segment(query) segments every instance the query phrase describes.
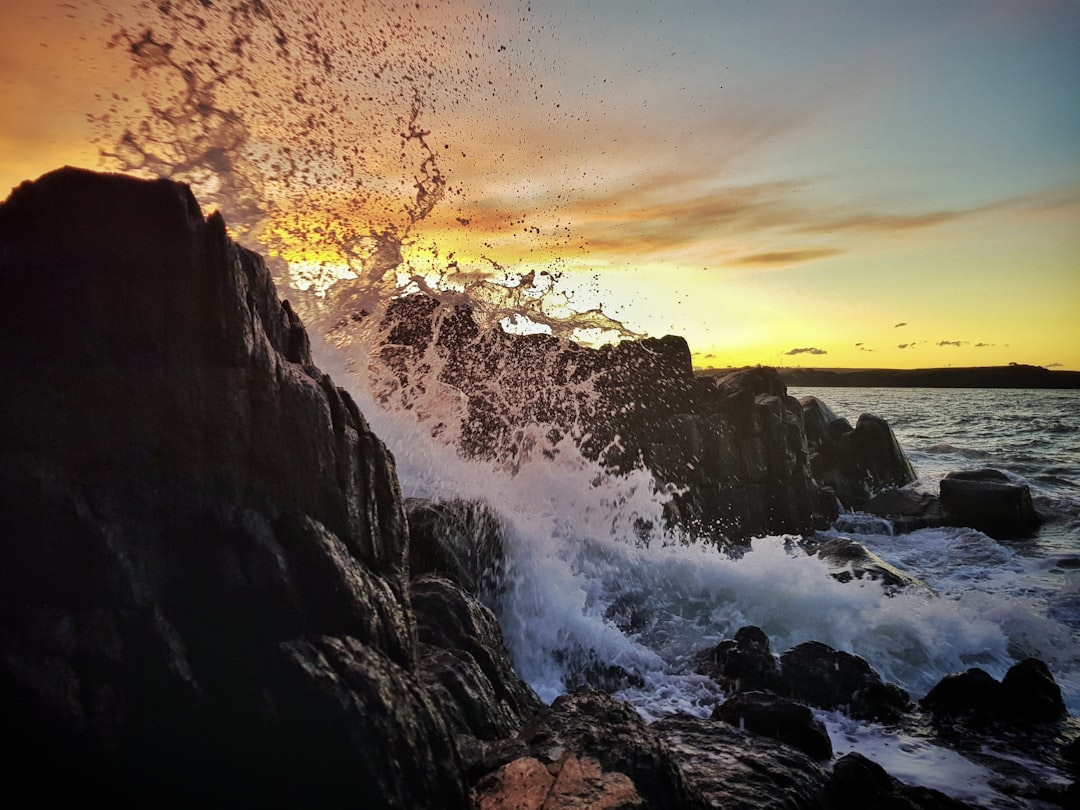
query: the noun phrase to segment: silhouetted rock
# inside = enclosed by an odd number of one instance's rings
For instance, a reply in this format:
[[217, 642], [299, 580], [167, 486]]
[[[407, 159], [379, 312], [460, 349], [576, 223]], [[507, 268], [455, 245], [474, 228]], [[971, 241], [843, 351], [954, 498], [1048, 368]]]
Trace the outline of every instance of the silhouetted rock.
[[922, 708], [941, 718], [961, 718], [971, 725], [984, 726], [994, 722], [1002, 722], [1026, 724], [1052, 722], [1068, 715], [1060, 690], [1046, 664], [1038, 659], [1028, 658], [1012, 666], [1000, 682], [981, 669], [976, 668], [943, 677], [920, 702]]
[[891, 776], [880, 766], [859, 753], [850, 753], [841, 758], [834, 764], [829, 786], [835, 810], [864, 810], [869, 807], [878, 810], [968, 810], [971, 806], [933, 789], [917, 786], [908, 786]]
[[871, 414], [861, 414], [854, 429], [847, 420], [837, 417], [821, 400], [811, 396], [800, 400], [806, 427], [806, 437], [813, 477], [820, 485], [830, 488], [847, 508], [861, 508], [876, 492], [905, 485], [915, 480], [914, 471], [898, 444], [892, 431], [884, 420]]
[[109, 804], [229, 806], [284, 804], [320, 806], [364, 799], [383, 807], [464, 807], [467, 798], [451, 733], [417, 675], [416, 633], [406, 585], [406, 521], [392, 458], [349, 397], [313, 365], [304, 328], [287, 304], [280, 303], [262, 259], [230, 242], [220, 216], [204, 218], [186, 186], [65, 169], [19, 187], [0, 208], [0, 376], [0, 510], [5, 522], [0, 559], [0, 697], [6, 733], [20, 745], [8, 755], [9, 791], [32, 785], [39, 799], [107, 800]]
[[972, 471], [951, 472], [940, 481], [940, 499], [948, 525], [964, 526], [976, 529], [996, 539], [1014, 539], [1028, 537], [1035, 533], [1042, 521], [1034, 508], [1028, 485], [1014, 483], [1002, 472], [990, 468]]
[[686, 781], [694, 791], [703, 796], [708, 806], [728, 810], [828, 810], [828, 776], [818, 762], [795, 748], [765, 736], [741, 732], [721, 721], [680, 715], [664, 718], [650, 725], [649, 730], [658, 736], [677, 757]]
[[[751, 367], [708, 378], [695, 378], [686, 341], [672, 335], [592, 349], [547, 335], [512, 335], [497, 329], [481, 329], [468, 306], [444, 304], [418, 294], [395, 301], [384, 318], [385, 347], [380, 354], [388, 371], [383, 398], [421, 408], [439, 386], [454, 392], [460, 410], [461, 430], [456, 433], [440, 422], [431, 426], [433, 434], [448, 437], [466, 455], [487, 458], [516, 470], [533, 455], [553, 452], [559, 442], [570, 437], [586, 456], [620, 472], [642, 464], [663, 484], [675, 489], [666, 517], [670, 524], [726, 542], [741, 542], [760, 534], [801, 533], [829, 523], [837, 516], [837, 494], [848, 508], [865, 501], [868, 489], [907, 483], [913, 476], [887, 425], [869, 416], [835, 454], [848, 482], [814, 478], [808, 455], [803, 409], [788, 393], [775, 369]], [[643, 539], [659, 528], [642, 524], [639, 528]]]
[[764, 692], [742, 692], [728, 699], [713, 711], [710, 719], [723, 721], [740, 729], [767, 736], [792, 746], [817, 760], [829, 760], [832, 756], [832, 745], [827, 731], [822, 723], [815, 718], [805, 704]]

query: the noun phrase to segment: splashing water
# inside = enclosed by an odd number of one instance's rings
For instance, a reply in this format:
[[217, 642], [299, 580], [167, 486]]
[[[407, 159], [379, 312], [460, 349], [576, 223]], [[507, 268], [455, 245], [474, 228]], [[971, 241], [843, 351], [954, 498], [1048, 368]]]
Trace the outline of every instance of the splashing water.
[[[516, 665], [546, 701], [584, 680], [602, 684], [633, 702], [648, 718], [682, 710], [705, 716], [722, 697], [718, 685], [693, 672], [692, 655], [751, 623], [763, 628], [778, 651], [811, 638], [863, 656], [886, 678], [921, 696], [943, 675], [979, 665], [999, 678], [1019, 653], [1043, 658], [1068, 675], [1063, 684], [1071, 710], [1080, 708], [1079, 654], [1069, 631], [1017, 601], [977, 592], [940, 598], [922, 592], [889, 597], [875, 582], [838, 583], [822, 562], [799, 551], [792, 538], [762, 538], [735, 558], [696, 538], [662, 531], [666, 493], [640, 465], [612, 473], [601, 452], [581, 452], [590, 437], [580, 430], [557, 430], [536, 411], [537, 391], [526, 381], [497, 400], [501, 407], [527, 409], [514, 421], [528, 426], [504, 441], [514, 451], [492, 456], [463, 453], [470, 397], [446, 380], [447, 356], [437, 350], [439, 335], [452, 333], [454, 317], [466, 306], [478, 334], [498, 334], [498, 325], [548, 333], [557, 342], [587, 335], [632, 337], [631, 330], [598, 309], [576, 310], [557, 262], [506, 266], [473, 239], [526, 230], [520, 221], [499, 225], [454, 177], [476, 169], [459, 145], [490, 122], [455, 118], [459, 110], [485, 110], [496, 121], [501, 97], [528, 82], [515, 62], [514, 27], [496, 11], [456, 2], [408, 3], [203, 2], [140, 2], [124, 13], [109, 12], [113, 46], [129, 53], [139, 105], [95, 115], [103, 157], [117, 169], [189, 182], [204, 205], [220, 208], [238, 238], [270, 255], [274, 271], [310, 327], [326, 338], [315, 347], [319, 364], [339, 381], [352, 379], [355, 397], [374, 428], [395, 453], [404, 491], [414, 497], [486, 501], [504, 521], [506, 560], [494, 603]], [[391, 308], [415, 292], [440, 305], [423, 346], [403, 339]], [[588, 376], [566, 387], [567, 401], [590, 403]], [[940, 554], [955, 539], [922, 535], [929, 550]], [[533, 368], [533, 381], [550, 370]]]
[[[109, 46], [126, 51], [133, 64], [126, 91], [143, 102], [92, 114], [103, 159], [109, 167], [144, 176], [163, 176], [190, 184], [204, 207], [220, 209], [234, 234], [270, 255], [278, 281], [288, 287], [306, 321], [322, 331], [337, 328], [336, 340], [370, 342], [373, 319], [350, 316], [378, 312], [396, 295], [421, 291], [433, 296], [468, 300], [486, 326], [504, 322], [572, 338], [583, 334], [633, 337], [628, 328], [597, 309], [576, 309], [556, 260], [545, 266], [510, 270], [490, 254], [494, 235], [543, 237], [546, 252], [557, 250], [560, 240], [537, 225], [497, 221], [448, 177], [459, 166], [463, 172], [478, 161], [455, 144], [471, 143], [470, 128], [492, 127], [500, 105], [524, 83], [505, 43], [512, 36], [498, 10], [474, 3], [336, 2], [245, 0], [229, 3], [142, 0], [126, 12], [107, 11], [107, 21], [116, 28]], [[505, 141], [514, 127], [497, 121]], [[435, 238], [464, 248], [446, 251]], [[473, 233], [469, 223], [483, 216], [484, 224]], [[487, 160], [496, 168], [502, 156], [488, 154]], [[554, 214], [540, 210], [536, 220], [550, 220]]]

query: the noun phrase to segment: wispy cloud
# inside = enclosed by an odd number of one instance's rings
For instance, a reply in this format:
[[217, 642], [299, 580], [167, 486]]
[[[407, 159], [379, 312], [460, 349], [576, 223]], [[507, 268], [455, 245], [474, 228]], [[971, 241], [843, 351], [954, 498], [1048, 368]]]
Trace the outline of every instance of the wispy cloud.
[[772, 265], [793, 264], [841, 254], [842, 250], [834, 248], [811, 248], [809, 249], [769, 252], [753, 254], [739, 258], [734, 263], [742, 265]]
[[804, 348], [794, 348], [784, 353], [789, 356], [793, 355], [805, 354], [820, 355], [824, 355], [828, 353], [826, 350], [814, 347], [808, 347]]
[[968, 341], [952, 340], [942, 340], [937, 343], [937, 346], [942, 347], [946, 347], [946, 346], [959, 348], [964, 345], [967, 345]]
[[895, 324], [894, 328], [898, 328], [902, 327], [907, 326], [907, 322], [900, 322]]

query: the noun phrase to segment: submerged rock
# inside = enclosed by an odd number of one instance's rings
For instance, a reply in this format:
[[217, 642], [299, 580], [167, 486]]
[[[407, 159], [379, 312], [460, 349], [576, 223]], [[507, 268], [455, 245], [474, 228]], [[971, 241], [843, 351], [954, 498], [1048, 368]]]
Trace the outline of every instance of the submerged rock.
[[855, 579], [881, 582], [887, 594], [894, 594], [899, 590], [911, 588], [929, 592], [929, 587], [921, 580], [891, 565], [851, 538], [837, 537], [818, 544], [807, 544], [813, 554], [823, 560], [829, 567], [831, 576], [841, 582], [849, 582]]

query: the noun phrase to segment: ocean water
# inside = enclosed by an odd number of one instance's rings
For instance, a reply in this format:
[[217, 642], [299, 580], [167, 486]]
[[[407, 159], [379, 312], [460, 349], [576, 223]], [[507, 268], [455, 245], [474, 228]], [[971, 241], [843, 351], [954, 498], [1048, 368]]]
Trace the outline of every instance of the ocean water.
[[[1048, 662], [1072, 714], [1080, 713], [1080, 566], [1080, 437], [1080, 392], [883, 389], [800, 389], [793, 396], [816, 395], [853, 423], [863, 411], [887, 418], [920, 477], [913, 487], [936, 493], [939, 478], [953, 470], [993, 467], [1028, 485], [1047, 522], [1034, 539], [1002, 544], [974, 530], [944, 527], [895, 536], [886, 521], [857, 513], [845, 514], [824, 534], [851, 537], [930, 587], [889, 596], [874, 582], [839, 583], [791, 537], [761, 537], [736, 558], [692, 537], [659, 537], [643, 543], [634, 526], [639, 517], [658, 521], [664, 498], [645, 471], [613, 477], [569, 448], [527, 459], [510, 471], [460, 457], [452, 448], [433, 440], [423, 424], [368, 402], [364, 407], [377, 433], [392, 447], [407, 496], [484, 500], [502, 519], [506, 535], [506, 571], [499, 593], [490, 596], [518, 670], [546, 702], [581, 683], [588, 673], [606, 673], [608, 687], [651, 720], [679, 711], [706, 717], [726, 696], [714, 682], [693, 672], [692, 656], [751, 623], [764, 629], [775, 653], [810, 639], [862, 656], [887, 680], [900, 684], [918, 701], [942, 677], [977, 665], [999, 679], [1016, 660], [1032, 655]], [[1066, 785], [1067, 777], [1038, 758], [1017, 764], [1014, 753], [1000, 752], [987, 762], [940, 745], [931, 736], [856, 722], [839, 713], [818, 712], [829, 729], [837, 756], [856, 750], [876, 760], [896, 776], [984, 806], [1039, 807], [999, 791], [1002, 762], [1048, 785]]]

